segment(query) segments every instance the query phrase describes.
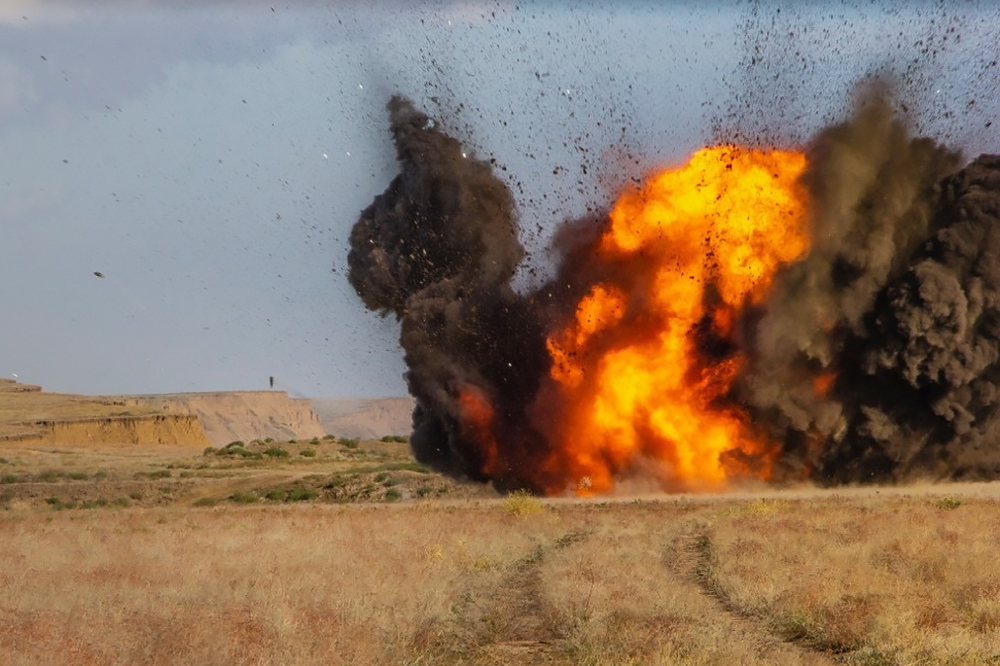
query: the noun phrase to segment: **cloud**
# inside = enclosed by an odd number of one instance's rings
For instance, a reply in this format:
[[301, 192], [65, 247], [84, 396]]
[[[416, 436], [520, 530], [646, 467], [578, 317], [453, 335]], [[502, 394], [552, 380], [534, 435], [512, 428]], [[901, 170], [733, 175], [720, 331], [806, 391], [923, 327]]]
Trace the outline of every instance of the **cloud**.
[[0, 60], [0, 120], [17, 108], [36, 101], [37, 95], [32, 78], [26, 71], [9, 62]]
[[0, 25], [5, 25], [24, 28], [40, 24], [63, 24], [75, 22], [80, 18], [81, 14], [78, 8], [74, 8], [71, 4], [52, 0], [0, 0]]

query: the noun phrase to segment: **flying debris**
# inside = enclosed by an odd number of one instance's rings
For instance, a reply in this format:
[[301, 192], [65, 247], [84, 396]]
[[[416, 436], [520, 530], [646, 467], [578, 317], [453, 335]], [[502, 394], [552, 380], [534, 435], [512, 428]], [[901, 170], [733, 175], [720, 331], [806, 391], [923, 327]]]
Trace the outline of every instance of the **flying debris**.
[[419, 461], [451, 474], [547, 494], [605, 492], [626, 475], [650, 474], [668, 491], [721, 488], [745, 478], [784, 481], [810, 479], [823, 483], [890, 481], [922, 475], [940, 478], [1000, 478], [1000, 156], [982, 156], [963, 168], [959, 153], [928, 138], [913, 137], [874, 87], [848, 120], [821, 130], [806, 146], [781, 150], [722, 145], [698, 149], [684, 166], [653, 175], [589, 218], [565, 223], [554, 242], [561, 255], [552, 281], [525, 295], [511, 288], [511, 279], [524, 256], [513, 195], [487, 162], [477, 160], [407, 100], [396, 96], [387, 104], [401, 172], [364, 211], [351, 231], [348, 278], [368, 308], [399, 320], [410, 393], [416, 398], [411, 444]]
[[105, 277], [103, 273], [99, 271], [96, 271], [92, 274], [95, 276], [102, 279]]

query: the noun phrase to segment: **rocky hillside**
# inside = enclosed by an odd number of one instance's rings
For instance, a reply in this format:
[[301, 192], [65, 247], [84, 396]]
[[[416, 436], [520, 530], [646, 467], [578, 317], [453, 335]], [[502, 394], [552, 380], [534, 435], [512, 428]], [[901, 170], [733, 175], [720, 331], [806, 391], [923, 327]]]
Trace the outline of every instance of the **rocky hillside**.
[[313, 410], [318, 414], [323, 429], [328, 433], [343, 437], [378, 438], [388, 435], [408, 435], [411, 430], [414, 402], [411, 397], [395, 397], [391, 398], [356, 399], [312, 399]]
[[306, 439], [323, 436], [326, 432], [308, 400], [291, 398], [283, 391], [253, 391], [245, 392], [193, 393], [132, 396], [126, 398], [127, 405], [141, 407], [151, 407], [163, 413], [193, 414], [197, 417], [210, 443], [214, 446], [219, 446], [235, 440], [249, 441], [270, 438], [277, 440]]

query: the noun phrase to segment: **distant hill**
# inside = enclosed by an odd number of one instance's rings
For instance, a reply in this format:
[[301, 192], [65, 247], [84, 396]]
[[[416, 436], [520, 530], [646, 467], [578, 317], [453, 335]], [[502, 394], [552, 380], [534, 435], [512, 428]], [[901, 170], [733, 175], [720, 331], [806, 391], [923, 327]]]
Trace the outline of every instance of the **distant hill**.
[[326, 433], [343, 437], [370, 438], [378, 438], [388, 435], [408, 435], [411, 430], [414, 401], [412, 397], [390, 397], [392, 398], [312, 399], [312, 410], [319, 416], [320, 422]]

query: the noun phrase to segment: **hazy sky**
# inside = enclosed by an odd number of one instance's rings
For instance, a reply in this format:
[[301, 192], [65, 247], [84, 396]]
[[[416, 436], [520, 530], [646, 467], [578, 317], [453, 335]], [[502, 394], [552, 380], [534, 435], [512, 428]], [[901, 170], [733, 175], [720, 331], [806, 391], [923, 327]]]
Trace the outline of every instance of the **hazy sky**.
[[558, 222], [607, 201], [628, 180], [658, 165], [675, 164], [699, 144], [737, 135], [778, 143], [800, 143], [825, 123], [843, 118], [859, 80], [876, 72], [893, 79], [916, 129], [975, 154], [1000, 151], [1000, 67], [1000, 13], [992, 3], [886, 3], [647, 3], [467, 2], [411, 3], [162, 1], [94, 3], [0, 0], [0, 374], [60, 392], [125, 393], [262, 389], [273, 374], [279, 387], [309, 396], [396, 395], [405, 393], [396, 324], [366, 312], [346, 280], [346, 238], [359, 213], [396, 173], [383, 107], [391, 93], [405, 93], [465, 140], [479, 157], [496, 157], [518, 200], [534, 275], [524, 272], [524, 285], [545, 274], [545, 242]]

